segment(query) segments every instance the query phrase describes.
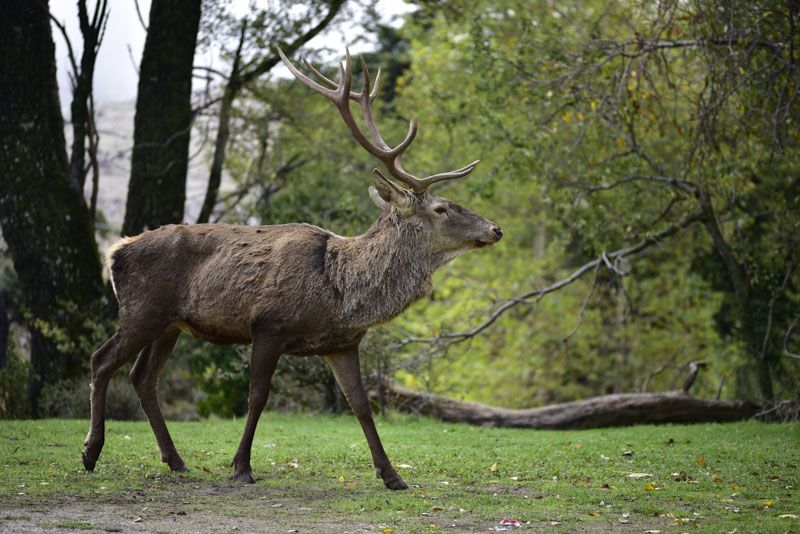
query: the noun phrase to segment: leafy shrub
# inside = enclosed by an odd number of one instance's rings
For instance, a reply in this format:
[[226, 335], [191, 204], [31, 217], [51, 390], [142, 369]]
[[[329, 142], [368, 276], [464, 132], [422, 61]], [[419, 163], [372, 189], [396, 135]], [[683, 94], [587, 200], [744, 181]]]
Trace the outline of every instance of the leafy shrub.
[[0, 419], [20, 419], [29, 418], [31, 414], [28, 389], [34, 375], [33, 370], [29, 362], [20, 358], [14, 348], [10, 345], [6, 365], [0, 369]]
[[[90, 396], [89, 379], [86, 377], [81, 379], [65, 380], [52, 384], [44, 385], [39, 400], [41, 416], [46, 417], [71, 418], [88, 418], [90, 414]], [[143, 420], [143, 414], [136, 394], [126, 376], [115, 376], [109, 383], [107, 394], [106, 409], [106, 416], [111, 419], [124, 420]]]

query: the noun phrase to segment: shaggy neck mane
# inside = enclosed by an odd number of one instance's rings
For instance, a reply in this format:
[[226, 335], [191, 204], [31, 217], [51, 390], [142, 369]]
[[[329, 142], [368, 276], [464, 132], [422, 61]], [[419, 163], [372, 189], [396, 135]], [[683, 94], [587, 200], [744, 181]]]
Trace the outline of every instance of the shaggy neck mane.
[[352, 327], [365, 327], [388, 321], [400, 313], [414, 301], [430, 292], [432, 288], [431, 275], [438, 265], [426, 245], [419, 237], [420, 228], [414, 224], [402, 221], [394, 210], [384, 211], [366, 233], [356, 237], [330, 240], [326, 266], [326, 271], [340, 301], [341, 320]]

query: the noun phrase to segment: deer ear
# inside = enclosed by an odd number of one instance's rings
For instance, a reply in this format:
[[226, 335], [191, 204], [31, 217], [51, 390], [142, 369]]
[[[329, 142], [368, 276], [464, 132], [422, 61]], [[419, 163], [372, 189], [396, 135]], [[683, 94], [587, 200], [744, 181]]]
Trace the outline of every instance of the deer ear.
[[393, 183], [387, 179], [376, 169], [373, 172], [374, 187], [370, 187], [370, 195], [375, 203], [383, 210], [387, 210], [390, 205], [395, 207], [402, 211], [407, 209], [411, 203], [411, 198], [407, 192], [399, 188]]

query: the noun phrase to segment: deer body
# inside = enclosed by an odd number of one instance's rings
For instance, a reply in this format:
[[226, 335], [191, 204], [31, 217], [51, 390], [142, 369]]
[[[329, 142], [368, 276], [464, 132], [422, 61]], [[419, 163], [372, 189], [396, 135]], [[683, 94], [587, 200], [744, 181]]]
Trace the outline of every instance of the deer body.
[[[174, 471], [187, 470], [168, 432], [156, 395], [157, 379], [182, 331], [216, 344], [252, 343], [248, 415], [242, 439], [233, 460], [235, 480], [252, 483], [250, 452], [259, 416], [267, 402], [271, 378], [282, 354], [324, 356], [365, 434], [378, 475], [391, 490], [407, 487], [390, 463], [376, 431], [369, 402], [361, 380], [358, 353], [359, 342], [370, 327], [390, 320], [432, 289], [431, 276], [436, 269], [465, 251], [493, 244], [503, 236], [499, 228], [486, 218], [427, 191], [430, 184], [467, 175], [478, 162], [456, 170], [419, 179], [404, 170], [398, 159], [414, 138], [417, 126], [413, 121], [405, 140], [392, 150], [380, 137], [370, 108], [376, 92], [369, 92], [369, 74], [363, 62], [364, 88], [361, 93], [350, 92], [349, 53], [338, 85], [317, 73], [329, 90], [304, 77], [283, 57], [289, 68], [304, 83], [333, 101], [357, 141], [385, 164], [391, 175], [412, 189], [402, 189], [375, 170], [370, 195], [382, 212], [370, 229], [357, 237], [343, 237], [309, 224], [289, 224], [254, 227], [218, 224], [171, 225], [120, 240], [107, 253], [111, 279], [119, 304], [119, 325], [116, 333], [91, 356], [91, 426], [83, 447], [84, 468], [92, 472], [103, 447], [106, 391], [111, 375], [124, 363], [137, 358], [129, 376], [157, 440], [163, 461]], [[349, 100], [358, 100], [371, 134], [372, 141], [359, 130], [349, 110]]]
[[431, 275], [442, 260], [414, 240], [415, 232], [392, 223], [392, 215], [385, 212], [367, 233], [356, 237], [343, 237], [309, 224], [291, 224], [256, 227], [218, 224], [188, 225], [169, 225], [119, 242], [109, 253], [111, 276], [123, 317], [157, 313], [190, 335], [218, 344], [252, 343], [252, 330], [257, 327], [292, 339], [285, 353], [295, 355], [327, 354], [356, 346], [370, 326], [388, 321], [432, 289]]

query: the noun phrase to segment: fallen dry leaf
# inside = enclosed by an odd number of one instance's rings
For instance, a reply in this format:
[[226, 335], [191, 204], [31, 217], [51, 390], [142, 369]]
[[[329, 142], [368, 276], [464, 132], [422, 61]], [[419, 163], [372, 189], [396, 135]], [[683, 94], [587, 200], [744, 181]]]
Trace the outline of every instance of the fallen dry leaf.
[[495, 463], [490, 467], [490, 471], [492, 472], [496, 472], [497, 468], [497, 463]]
[[795, 514], [783, 514], [778, 516], [778, 517], [784, 519], [800, 519], [800, 516], [799, 516]]
[[655, 485], [651, 483], [648, 483], [644, 485], [644, 490], [647, 491], [653, 491], [657, 488], [656, 487]]
[[634, 472], [634, 473], [627, 474], [629, 478], [638, 479], [647, 477], [652, 476], [652, 474], [646, 473], [640, 473]]

